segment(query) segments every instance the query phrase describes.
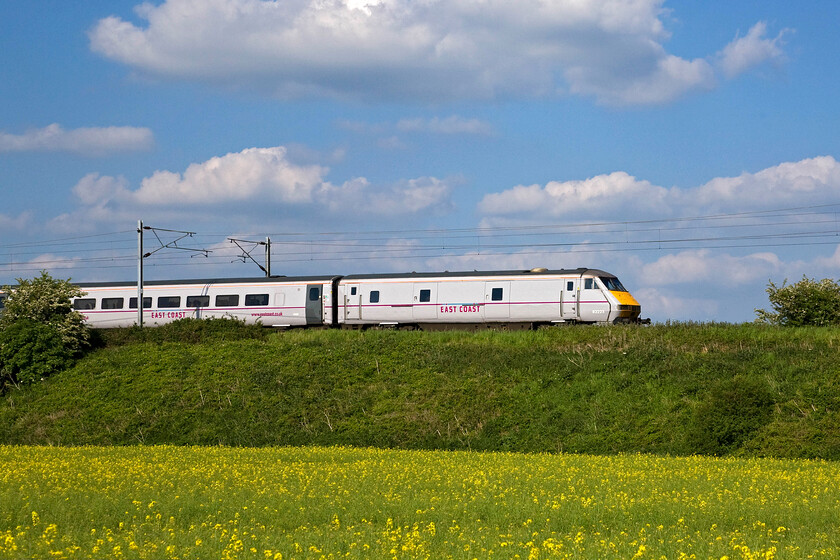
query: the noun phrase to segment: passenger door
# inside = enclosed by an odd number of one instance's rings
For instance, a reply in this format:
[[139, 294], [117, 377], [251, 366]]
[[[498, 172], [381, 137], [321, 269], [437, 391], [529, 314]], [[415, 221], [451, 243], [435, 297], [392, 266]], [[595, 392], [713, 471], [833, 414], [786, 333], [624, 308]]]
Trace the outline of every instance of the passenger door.
[[306, 287], [306, 301], [305, 305], [306, 315], [306, 325], [315, 325], [323, 323], [323, 307], [321, 295], [322, 293], [322, 286], [318, 284], [308, 284]]
[[563, 287], [560, 298], [561, 304], [560, 314], [562, 319], [569, 320], [575, 320], [579, 318], [578, 312], [579, 302], [579, 277], [572, 279], [565, 279], [563, 282]]
[[348, 320], [361, 320], [361, 294], [360, 287], [357, 283], [353, 285], [345, 285], [344, 305], [345, 313], [345, 318]]
[[485, 320], [490, 321], [506, 321], [510, 319], [510, 281], [493, 281], [485, 283]]
[[432, 282], [425, 282], [423, 283], [415, 283], [413, 290], [413, 318], [418, 320], [433, 319], [437, 319], [437, 284]]

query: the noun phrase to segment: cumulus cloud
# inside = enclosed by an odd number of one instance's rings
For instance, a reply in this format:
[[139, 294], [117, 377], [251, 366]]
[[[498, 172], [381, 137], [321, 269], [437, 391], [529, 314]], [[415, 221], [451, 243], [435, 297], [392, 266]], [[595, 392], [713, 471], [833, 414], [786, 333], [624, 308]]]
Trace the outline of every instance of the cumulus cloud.
[[87, 174], [71, 189], [83, 208], [79, 213], [62, 215], [53, 220], [52, 227], [60, 230], [68, 224], [79, 221], [80, 215], [84, 215], [86, 221], [103, 221], [126, 220], [128, 213], [141, 209], [166, 209], [175, 212], [197, 208], [205, 215], [220, 214], [237, 205], [259, 213], [271, 208], [283, 209], [300, 217], [322, 214], [346, 216], [367, 215], [406, 216], [422, 212], [442, 213], [451, 209], [451, 181], [431, 177], [406, 180], [390, 185], [372, 185], [364, 178], [355, 178], [337, 185], [327, 181], [328, 167], [312, 164], [302, 165], [291, 161], [284, 146], [266, 148], [251, 148], [192, 164], [183, 172], [160, 170], [141, 180], [139, 188], [133, 189], [125, 178], [100, 175], [96, 173]]
[[783, 49], [783, 37], [789, 30], [783, 30], [774, 38], [770, 39], [765, 37], [767, 30], [766, 22], [757, 22], [748, 32], [746, 36], [738, 36], [719, 53], [719, 64], [724, 74], [728, 77], [734, 77], [750, 69], [766, 62], [770, 62], [778, 65], [786, 59]]
[[787, 162], [753, 173], [744, 173], [736, 177], [716, 177], [702, 186], [685, 188], [657, 186], [620, 171], [583, 180], [553, 181], [544, 185], [518, 185], [502, 192], [485, 195], [478, 205], [479, 211], [489, 217], [505, 217], [532, 220], [572, 217], [576, 219], [587, 219], [592, 217], [626, 219], [655, 219], [730, 211], [736, 207], [738, 211], [770, 209], [795, 205], [834, 203], [840, 188], [840, 164], [831, 156], [822, 156], [794, 162]]
[[[556, 96], [565, 93], [593, 96], [600, 102], [617, 105], [664, 103], [690, 92], [714, 88], [715, 72], [709, 58], [685, 59], [666, 51], [664, 44], [670, 37], [662, 22], [664, 0], [559, 0], [554, 2], [490, 0], [304, 0], [281, 2], [262, 0], [167, 0], [161, 4], [143, 3], [135, 10], [143, 24], [113, 16], [102, 19], [89, 31], [91, 50], [149, 74], [266, 91], [284, 98], [322, 97], [432, 101]], [[754, 30], [722, 55], [724, 71], [742, 70], [767, 58], [756, 55], [756, 45], [766, 45], [761, 28]], [[770, 40], [776, 50], [781, 48], [779, 41]]]
[[675, 293], [659, 288], [643, 288], [633, 292], [638, 301], [642, 302], [642, 316], [651, 318], [656, 322], [672, 319], [683, 320], [688, 319], [698, 321], [721, 320], [720, 313], [721, 303], [720, 299], [687, 296], [683, 293]]
[[783, 263], [775, 253], [763, 252], [742, 256], [735, 256], [706, 249], [684, 251], [665, 255], [653, 262], [643, 265], [642, 275], [646, 278], [649, 285], [667, 285], [706, 282], [712, 282], [729, 286], [745, 284], [768, 278], [782, 269]]
[[132, 196], [142, 204], [183, 203], [213, 204], [235, 201], [258, 200], [262, 197], [275, 202], [300, 203], [311, 202], [315, 191], [321, 187], [327, 169], [316, 165], [299, 166], [292, 163], [286, 158], [286, 149], [282, 147], [267, 148], [250, 148], [238, 153], [231, 153], [200, 163], [192, 164], [182, 173], [167, 171], [158, 171], [143, 180], [139, 189]]
[[19, 135], [0, 132], [0, 152], [22, 152], [31, 151], [54, 152], [67, 152], [87, 156], [101, 156], [116, 152], [146, 150], [151, 148], [154, 142], [152, 132], [149, 128], [121, 126], [79, 128], [65, 131], [59, 124], [54, 123], [44, 128], [29, 130]]
[[[434, 178], [427, 177], [402, 181], [383, 189], [379, 189], [375, 195], [371, 195], [371, 186], [366, 179], [362, 178], [346, 182], [339, 187], [326, 183], [319, 195], [319, 199], [325, 207], [336, 213], [344, 212], [354, 208], [367, 213], [386, 216], [415, 214], [420, 212], [445, 213], [453, 209], [450, 197], [452, 188], [450, 182]], [[364, 201], [363, 208], [358, 208], [360, 199]]]
[[840, 185], [840, 164], [830, 155], [801, 160], [797, 162], [787, 162], [753, 173], [743, 173], [736, 177], [715, 178], [688, 194], [697, 205], [706, 208], [722, 208], [730, 206], [733, 201], [737, 201], [742, 208], [755, 208], [794, 204], [798, 205], [828, 202], [835, 202]]
[[589, 213], [596, 208], [601, 215], [610, 215], [620, 210], [626, 210], [628, 203], [647, 214], [664, 210], [672, 195], [667, 189], [653, 185], [647, 181], [641, 181], [624, 172], [615, 172], [607, 175], [601, 175], [584, 180], [559, 182], [554, 180], [543, 187], [536, 185], [520, 185], [499, 193], [492, 193], [485, 196], [479, 204], [479, 211], [488, 215], [520, 215], [539, 216], [547, 218]]

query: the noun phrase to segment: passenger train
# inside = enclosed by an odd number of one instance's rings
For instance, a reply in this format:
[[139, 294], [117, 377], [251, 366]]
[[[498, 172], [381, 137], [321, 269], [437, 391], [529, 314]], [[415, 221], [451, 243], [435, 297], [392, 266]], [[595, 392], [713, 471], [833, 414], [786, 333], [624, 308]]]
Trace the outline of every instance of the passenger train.
[[[437, 329], [459, 327], [503, 326], [513, 328], [535, 328], [546, 325], [569, 323], [609, 324], [639, 322], [641, 307], [615, 275], [596, 269], [551, 270], [536, 268], [531, 270], [316, 276], [146, 281], [143, 287], [143, 323], [149, 326], [161, 325], [183, 318], [231, 318], [278, 328], [304, 327]], [[137, 283], [128, 282], [79, 284], [85, 295], [73, 299], [74, 308], [82, 313], [88, 325], [95, 328], [127, 327], [136, 324], [138, 319]]]

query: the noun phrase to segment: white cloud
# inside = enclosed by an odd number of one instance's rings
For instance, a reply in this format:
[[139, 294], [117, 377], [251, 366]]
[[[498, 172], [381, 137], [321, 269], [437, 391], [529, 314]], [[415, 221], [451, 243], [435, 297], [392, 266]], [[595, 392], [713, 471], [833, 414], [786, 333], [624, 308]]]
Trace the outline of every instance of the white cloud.
[[46, 269], [61, 269], [74, 268], [79, 265], [80, 259], [57, 255], [49, 253], [44, 253], [28, 261], [26, 264], [31, 265], [42, 265]]
[[72, 189], [82, 207], [78, 212], [60, 215], [52, 221], [51, 227], [62, 232], [73, 225], [130, 220], [140, 210], [160, 210], [176, 213], [192, 210], [205, 217], [219, 216], [231, 220], [233, 208], [244, 208], [246, 213], [259, 214], [275, 209], [298, 219], [310, 219], [317, 216], [340, 216], [351, 219], [358, 216], [373, 215], [387, 217], [408, 216], [422, 212], [443, 213], [451, 209], [451, 181], [429, 177], [406, 180], [390, 185], [372, 185], [363, 177], [355, 178], [336, 186], [325, 179], [330, 169], [316, 164], [300, 165], [291, 161], [284, 146], [265, 148], [251, 148], [192, 164], [182, 173], [165, 170], [157, 171], [141, 181], [139, 188], [132, 190], [126, 178], [100, 175], [96, 173], [87, 174]]
[[840, 244], [838, 246], [832, 255], [828, 257], [819, 257], [814, 260], [814, 269], [829, 271], [835, 274], [837, 270], [840, 270]]
[[320, 203], [335, 213], [343, 213], [353, 211], [385, 216], [394, 216], [415, 214], [420, 212], [445, 213], [453, 209], [450, 197], [452, 188], [449, 182], [431, 177], [402, 181], [383, 189], [379, 189], [374, 192], [367, 180], [361, 178], [346, 182], [341, 187], [325, 183], [319, 195]]
[[19, 152], [32, 151], [55, 152], [68, 152], [86, 156], [100, 156], [116, 152], [146, 150], [151, 148], [154, 142], [152, 132], [147, 128], [122, 126], [79, 128], [67, 131], [55, 123], [44, 128], [28, 130], [24, 134], [18, 135], [0, 132], [0, 152]]
[[[113, 16], [102, 19], [89, 31], [91, 50], [149, 74], [262, 90], [286, 98], [318, 96], [425, 101], [556, 96], [565, 92], [595, 97], [599, 102], [618, 105], [665, 103], [688, 93], [715, 87], [714, 69], [706, 58], [688, 60], [667, 52], [663, 45], [669, 36], [662, 23], [664, 0], [522, 0], [515, 2], [504, 0], [304, 0], [277, 2], [262, 0], [168, 0], [158, 5], [143, 3], [135, 11], [146, 24], [137, 24]], [[732, 45], [723, 57], [725, 69], [742, 69], [766, 59], [753, 53], [766, 44], [760, 29]], [[771, 39], [775, 58], [781, 43]]]
[[633, 292], [634, 296], [642, 305], [642, 316], [646, 318], [652, 318], [654, 322], [663, 322], [668, 319], [702, 321], [720, 320], [720, 309], [721, 303], [720, 299], [693, 297], [682, 294], [673, 294], [666, 290], [655, 288], [643, 288]]
[[668, 218], [674, 216], [702, 215], [719, 212], [774, 209], [781, 207], [835, 203], [840, 190], [840, 164], [831, 156], [821, 156], [794, 162], [787, 162], [753, 173], [744, 173], [736, 177], [720, 177], [694, 188], [664, 188], [636, 178], [624, 172], [616, 172], [583, 180], [553, 181], [544, 185], [516, 186], [504, 191], [485, 195], [478, 205], [479, 211], [492, 219], [507, 217], [530, 221], [564, 217], [578, 220], [591, 218], [628, 220]]
[[783, 266], [781, 259], [774, 253], [766, 252], [756, 253], [745, 256], [734, 256], [724, 253], [711, 251], [707, 249], [681, 251], [677, 253], [664, 255], [657, 260], [642, 267], [642, 275], [646, 280], [648, 285], [655, 286], [707, 282], [716, 283], [721, 286], [743, 285], [765, 279], [780, 271]]
[[87, 206], [100, 206], [105, 204], [116, 198], [125, 198], [129, 196], [128, 183], [126, 179], [122, 177], [101, 176], [96, 173], [90, 173], [84, 177], [73, 187], [72, 191], [81, 202]]
[[840, 164], [830, 155], [801, 160], [797, 162], [787, 162], [753, 173], [744, 173], [736, 177], [715, 178], [688, 194], [696, 205], [711, 208], [729, 207], [735, 201], [740, 208], [764, 208], [792, 204], [799, 206], [806, 204], [815, 204], [835, 201], [840, 190]]
[[[603, 67], [593, 66], [573, 66], [566, 72], [572, 94], [593, 95], [601, 102], [610, 105], [642, 105], [663, 103], [674, 100], [691, 91], [706, 91], [714, 88], [716, 81], [712, 66], [705, 59], [686, 60], [666, 53], [662, 50], [656, 55], [649, 55], [653, 60], [653, 66], [642, 72], [629, 73], [625, 70], [609, 65]], [[630, 65], [647, 66], [647, 61], [628, 61]]]
[[488, 215], [524, 215], [547, 218], [565, 216], [581, 216], [583, 212], [590, 215], [594, 209], [599, 215], [608, 216], [620, 211], [625, 212], [630, 208], [637, 212], [648, 214], [666, 211], [666, 207], [673, 195], [666, 189], [653, 185], [647, 181], [641, 181], [624, 172], [615, 172], [607, 175], [600, 175], [582, 181], [548, 182], [544, 188], [538, 185], [524, 186], [520, 185], [499, 193], [492, 193], [485, 196], [479, 204], [479, 211]]
[[312, 201], [314, 192], [321, 187], [327, 169], [316, 165], [298, 166], [288, 161], [284, 147], [250, 148], [238, 153], [230, 153], [201, 163], [191, 164], [183, 174], [169, 171], [157, 171], [150, 177], [143, 179], [139, 190], [132, 194], [137, 202], [150, 205], [187, 203], [210, 204], [229, 202], [266, 199], [274, 202], [303, 203]]
[[738, 36], [719, 53], [719, 64], [724, 74], [728, 77], [734, 77], [752, 68], [769, 61], [777, 65], [784, 61], [785, 55], [782, 49], [783, 42], [781, 37], [790, 30], [783, 30], [773, 39], [766, 39], [767, 26], [765, 22], [757, 22], [748, 32], [746, 36]]

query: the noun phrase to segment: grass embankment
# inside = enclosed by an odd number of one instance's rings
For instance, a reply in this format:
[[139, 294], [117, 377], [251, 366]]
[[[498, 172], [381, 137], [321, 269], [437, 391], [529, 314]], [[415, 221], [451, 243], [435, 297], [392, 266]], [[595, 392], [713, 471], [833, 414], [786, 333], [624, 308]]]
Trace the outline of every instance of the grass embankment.
[[840, 329], [785, 329], [746, 325], [661, 325], [647, 328], [587, 327], [518, 332], [262, 331], [192, 327], [196, 331], [148, 329], [143, 333], [105, 333], [109, 344], [85, 357], [71, 369], [32, 387], [11, 390], [0, 399], [0, 443], [67, 445], [179, 444], [251, 446], [280, 445], [343, 445], [427, 449], [459, 449], [595, 453], [640, 452], [681, 455], [697, 453], [840, 459]]
[[748, 559], [837, 557], [840, 498], [836, 489], [840, 463], [757, 459], [669, 458], [649, 455], [591, 456], [584, 455], [442, 452], [336, 448], [100, 447], [64, 448], [0, 446], [0, 558], [252, 559], [329, 558], [469, 558], [731, 558]]

